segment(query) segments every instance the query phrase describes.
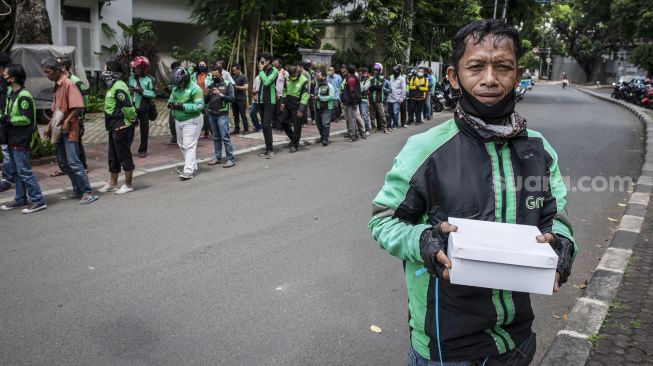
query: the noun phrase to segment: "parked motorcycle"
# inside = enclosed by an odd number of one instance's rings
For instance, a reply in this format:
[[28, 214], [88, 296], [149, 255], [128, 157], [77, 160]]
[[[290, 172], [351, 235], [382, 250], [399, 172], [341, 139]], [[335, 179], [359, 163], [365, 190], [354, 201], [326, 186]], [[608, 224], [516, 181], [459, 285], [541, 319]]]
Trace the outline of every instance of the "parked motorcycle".
[[450, 110], [456, 107], [457, 103], [460, 98], [460, 93], [451, 87], [450, 83], [443, 83], [438, 86], [435, 93], [432, 97], [432, 104], [434, 112], [439, 112], [443, 110]]
[[627, 83], [625, 82], [622, 82], [618, 83], [613, 83], [613, 90], [611, 96], [612, 98], [617, 99], [625, 99], [625, 90]]
[[518, 102], [524, 99], [524, 97], [526, 93], [526, 88], [520, 84], [520, 85], [516, 87], [514, 91], [515, 97], [515, 101]]

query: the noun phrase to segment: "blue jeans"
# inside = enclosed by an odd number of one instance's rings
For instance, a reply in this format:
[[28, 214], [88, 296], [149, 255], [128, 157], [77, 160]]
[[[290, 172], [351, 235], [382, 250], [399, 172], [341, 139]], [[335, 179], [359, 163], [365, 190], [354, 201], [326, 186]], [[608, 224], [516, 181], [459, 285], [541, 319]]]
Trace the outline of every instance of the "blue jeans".
[[56, 145], [58, 163], [61, 171], [67, 175], [71, 181], [74, 194], [80, 195], [93, 192], [86, 172], [79, 157], [79, 151], [77, 142], [70, 141], [68, 134], [64, 134]]
[[212, 130], [215, 153], [215, 157], [217, 160], [221, 160], [222, 152], [222, 145], [224, 142], [227, 160], [234, 161], [233, 150], [233, 145], [230, 139], [229, 132], [229, 115], [209, 115], [209, 124]]
[[445, 361], [441, 363], [440, 360], [429, 360], [423, 357], [412, 348], [414, 347], [410, 346], [408, 354], [408, 360], [407, 365], [410, 366], [472, 366], [474, 365], [473, 361], [465, 361], [449, 362]]
[[1, 145], [3, 158], [2, 159], [2, 180], [7, 182], [14, 183], [14, 179], [12, 173], [10, 160], [9, 153], [8, 145]]
[[30, 201], [33, 205], [39, 205], [44, 203], [44, 202], [41, 190], [32, 171], [32, 169], [29, 163], [29, 152], [26, 148], [25, 150], [10, 149], [8, 150], [12, 175], [15, 182], [15, 202], [26, 205], [28, 196]]
[[433, 114], [433, 111], [431, 101], [431, 94], [427, 94], [427, 96], [425, 100], [425, 105], [423, 113], [426, 119], [431, 119]]
[[253, 102], [250, 106], [249, 112], [250, 118], [255, 129], [255, 130], [259, 130], [261, 129], [261, 125], [260, 125], [258, 116], [259, 104], [255, 102]]
[[390, 120], [388, 124], [390, 128], [396, 128], [399, 126], [400, 120], [400, 113], [401, 103], [399, 102], [388, 102], [388, 107], [390, 118]]
[[364, 121], [365, 132], [370, 130], [370, 124], [369, 107], [369, 103], [361, 103], [360, 106], [360, 112]]

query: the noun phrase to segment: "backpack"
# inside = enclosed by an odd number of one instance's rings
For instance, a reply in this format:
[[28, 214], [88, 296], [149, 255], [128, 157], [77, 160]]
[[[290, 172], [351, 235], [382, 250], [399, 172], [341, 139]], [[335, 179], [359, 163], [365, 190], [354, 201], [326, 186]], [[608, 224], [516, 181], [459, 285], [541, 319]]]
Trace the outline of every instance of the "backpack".
[[350, 105], [356, 105], [361, 103], [362, 98], [361, 93], [360, 82], [358, 78], [354, 76], [349, 75], [345, 81], [343, 95], [343, 102]]

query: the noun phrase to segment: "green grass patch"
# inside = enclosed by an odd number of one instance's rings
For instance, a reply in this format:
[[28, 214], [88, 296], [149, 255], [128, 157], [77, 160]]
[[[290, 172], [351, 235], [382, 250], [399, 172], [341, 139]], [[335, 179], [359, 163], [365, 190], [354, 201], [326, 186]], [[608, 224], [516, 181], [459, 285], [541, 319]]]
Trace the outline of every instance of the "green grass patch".
[[593, 348], [596, 348], [600, 339], [601, 339], [601, 335], [597, 333], [598, 334], [594, 334], [588, 337], [587, 340], [591, 343]]

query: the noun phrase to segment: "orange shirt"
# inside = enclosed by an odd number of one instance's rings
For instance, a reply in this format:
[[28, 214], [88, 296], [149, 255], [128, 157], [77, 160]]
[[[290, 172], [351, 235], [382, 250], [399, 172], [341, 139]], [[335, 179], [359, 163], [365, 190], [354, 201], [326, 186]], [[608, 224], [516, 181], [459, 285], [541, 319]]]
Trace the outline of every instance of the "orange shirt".
[[[58, 108], [64, 115], [64, 121], [67, 119], [73, 108], [84, 108], [83, 98], [79, 90], [72, 81], [62, 74], [59, 80], [55, 83], [54, 96], [52, 111], [56, 111]], [[69, 140], [74, 142], [78, 141], [79, 127], [79, 113], [78, 116], [70, 120], [70, 125], [68, 135]]]
[[197, 77], [197, 81], [198, 87], [199, 85], [202, 90], [203, 94], [206, 95], [206, 90], [205, 81], [207, 74], [205, 73], [198, 73]]

